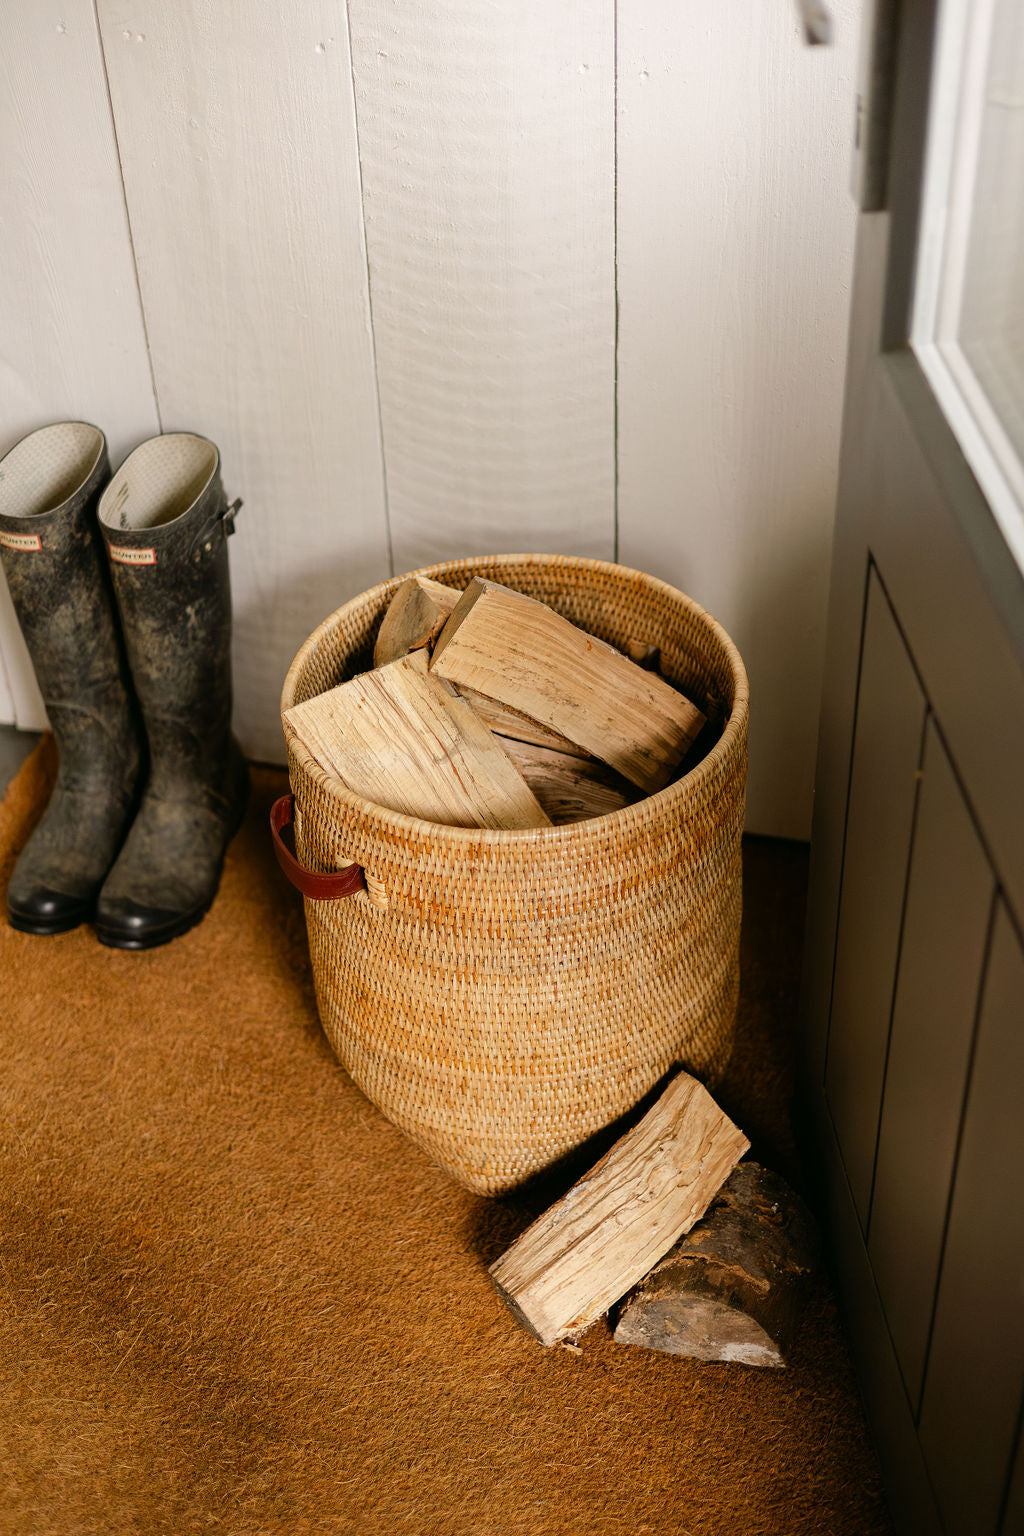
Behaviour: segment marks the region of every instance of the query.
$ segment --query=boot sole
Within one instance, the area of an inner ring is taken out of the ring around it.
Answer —
[[[36,936],[54,936],[74,930],[91,920],[91,911],[87,910],[76,916],[50,922],[21,915],[8,909],[8,925],[14,930]]]
[[[93,924],[97,940],[107,947],[128,951],[142,951],[159,947],[182,935],[198,924],[207,915],[217,892],[202,906],[178,917],[173,922],[142,936],[127,936],[114,929],[106,929],[98,923]]]

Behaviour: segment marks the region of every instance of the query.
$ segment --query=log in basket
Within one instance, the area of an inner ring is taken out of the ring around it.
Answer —
[[[317,999],[325,1033],[343,1065],[370,1099],[464,1187],[490,1196],[510,1190],[630,1110],[675,1062],[712,1084],[729,1060],[737,998],[748,689],[740,654],[719,624],[687,596],[650,576],[604,562],[558,556],[510,555],[433,566],[420,573],[462,589],[477,574],[534,596],[614,646],[638,637],[660,646],[662,673],[722,726],[719,738],[695,768],[660,792],[608,815],[557,827],[504,831],[456,828],[415,820],[362,800],[320,769],[297,742],[289,746],[290,796],[274,808],[274,834],[282,866],[303,893]],[[374,637],[400,577],[349,601],[320,626],[298,653],[285,680],[281,712],[371,667]],[[294,813],[295,855],[280,839]]]

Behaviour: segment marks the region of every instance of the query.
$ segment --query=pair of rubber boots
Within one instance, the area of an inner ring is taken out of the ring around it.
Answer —
[[[22,932],[56,935],[91,919],[102,943],[122,949],[148,949],[174,938],[201,920],[216,894],[226,847],[242,819],[248,788],[247,766],[231,733],[231,606],[226,542],[237,506],[226,505],[217,447],[202,437],[178,432],[150,439],[131,453],[111,480],[105,435],[89,424],[68,422],[42,428],[21,440],[0,462],[0,556],[59,751],[59,773],[48,809],[17,862],[8,890],[8,921]]]

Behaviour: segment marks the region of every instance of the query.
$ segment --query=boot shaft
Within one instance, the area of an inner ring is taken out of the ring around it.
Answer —
[[[97,776],[116,772],[126,785],[133,782],[138,759],[137,728],[104,547],[96,519],[97,502],[110,473],[104,434],[89,424],[69,422],[45,427],[24,437],[0,462],[0,554],[12,599],[60,752],[62,781],[80,788]]]
[[[67,660],[81,656],[87,675],[96,667],[104,678],[117,651],[112,592],[95,514],[98,499],[110,475],[105,439],[98,429],[83,423],[59,423],[28,434],[0,462],[0,555],[15,609],[47,708],[60,704],[72,683]],[[76,666],[74,685],[80,682]]]
[[[99,511],[133,682],[149,740],[151,787],[168,794],[183,783],[212,782],[221,774],[229,749],[232,700],[231,661],[231,601],[227,546],[232,516],[223,491],[218,450],[208,440],[185,432],[154,437],[130,454],[106,488]]]

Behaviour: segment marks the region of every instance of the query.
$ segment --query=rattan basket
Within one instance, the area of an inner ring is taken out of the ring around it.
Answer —
[[[477,573],[541,599],[612,645],[635,637],[660,645],[663,673],[724,726],[714,747],[687,776],[632,807],[573,825],[520,831],[460,829],[415,820],[361,800],[323,773],[298,743],[288,748],[298,862],[309,871],[335,871],[351,863],[362,869],[366,887],[343,899],[306,901],[306,919],[322,1027],[343,1065],[370,1099],[463,1186],[486,1195],[508,1191],[628,1111],[675,1062],[712,1083],[728,1062],[737,998],[748,691],[742,660],[724,630],[694,601],[654,578],[609,563],[557,556],[511,555],[436,565],[422,573],[461,588]],[[320,626],[297,654],[283,687],[282,711],[371,666],[373,640],[398,578],[347,603]]]

